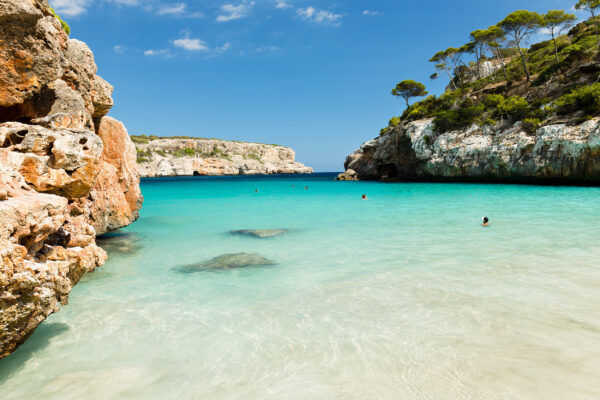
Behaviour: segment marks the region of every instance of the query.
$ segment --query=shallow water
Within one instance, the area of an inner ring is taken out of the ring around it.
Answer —
[[[44,322],[26,344],[0,363],[0,397],[4,399],[538,399],[600,399],[600,188],[446,184],[385,184],[370,182],[333,182],[331,174],[312,177],[193,178],[148,180],[142,184],[146,200],[140,221],[122,231],[132,233],[107,240],[111,261],[85,278],[71,293],[70,304]],[[278,263],[272,266],[181,274],[175,268],[238,252],[257,253]],[[266,239],[230,235],[230,229],[291,229],[284,236]],[[482,215],[491,217],[492,228],[478,226]],[[359,200],[364,192],[370,200]]]

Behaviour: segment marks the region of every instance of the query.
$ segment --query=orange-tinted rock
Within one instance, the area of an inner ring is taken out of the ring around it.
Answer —
[[[138,218],[143,199],[139,186],[140,179],[136,161],[136,151],[135,147],[122,123],[110,117],[103,117],[98,128],[98,136],[102,139],[104,146],[102,157],[101,168],[96,184],[90,195],[92,201],[90,205],[93,224],[98,234],[104,233],[118,229],[129,224]]]
[[[141,201],[134,149],[122,124],[108,118],[101,131],[103,138],[95,134],[93,121],[99,122],[112,106],[112,87],[96,75],[96,67],[91,50],[82,42],[69,39],[52,13],[46,0],[0,0],[0,358],[7,356],[23,342],[47,316],[59,310],[59,304],[66,304],[71,289],[85,273],[90,272],[105,262],[107,253],[96,245],[96,222],[101,215],[100,232],[119,228],[135,220]],[[104,154],[103,140],[109,144]]]

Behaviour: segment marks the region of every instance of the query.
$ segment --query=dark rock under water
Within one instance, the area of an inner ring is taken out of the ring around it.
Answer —
[[[191,273],[209,270],[219,270],[236,269],[257,266],[275,265],[275,262],[255,253],[233,253],[231,254],[225,254],[209,260],[194,264],[177,267],[176,271],[183,273]]]
[[[280,236],[285,234],[289,232],[289,229],[263,229],[257,230],[246,229],[242,230],[233,230],[228,232],[233,235],[254,237],[255,238],[270,238]]]
[[[102,248],[110,255],[129,255],[134,254],[140,251],[142,247],[140,237],[134,233],[126,232],[111,232],[113,233],[108,233],[101,236],[97,237],[97,244]]]

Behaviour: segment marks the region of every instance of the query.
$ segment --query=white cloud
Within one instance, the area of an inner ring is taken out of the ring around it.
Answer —
[[[276,0],[276,5],[275,7],[279,9],[285,9],[293,7],[292,5],[288,4],[286,0]]]
[[[222,53],[227,51],[231,49],[231,43],[227,42],[222,46],[215,49],[213,51],[217,53]]]
[[[365,10],[361,13],[365,16],[379,16],[383,14],[382,12],[378,11]]]
[[[168,49],[162,49],[158,50],[151,49],[144,51],[144,55],[147,56],[154,56],[171,57],[170,52]]]
[[[311,6],[305,8],[301,8],[297,9],[297,14],[302,18],[306,20],[310,20],[317,23],[327,23],[335,25],[339,25],[341,23],[340,19],[344,16],[340,14],[335,14],[331,12],[324,10],[319,10]]]
[[[186,36],[186,37],[178,39],[173,41],[173,44],[177,47],[183,48],[188,51],[207,51],[208,47],[204,41],[195,38],[191,38]]]
[[[127,48],[121,45],[115,45],[113,48],[114,51],[118,54],[124,54]]]
[[[250,2],[245,1],[237,5],[230,3],[223,5],[220,9],[220,13],[217,17],[217,22],[225,22],[229,21],[243,18],[247,17],[252,7],[255,3],[254,1]]]
[[[139,6],[140,4],[139,0],[108,0],[108,1],[119,5],[134,6]]]
[[[71,17],[79,15],[85,13],[86,9],[89,4],[88,0],[51,0],[50,2],[52,7],[56,10],[56,12],[62,15]]]
[[[205,14],[201,12],[197,11],[199,12],[194,12],[187,15],[188,18],[204,18],[205,16]]]
[[[160,15],[179,15],[183,14],[186,10],[187,5],[185,4],[187,3],[176,3],[174,4],[164,4],[160,6],[157,12]]]

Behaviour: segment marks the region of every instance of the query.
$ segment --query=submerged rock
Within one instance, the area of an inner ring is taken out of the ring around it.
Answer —
[[[253,230],[246,229],[242,230],[233,230],[228,233],[235,235],[244,236],[248,236],[256,238],[270,238],[280,236],[285,234],[290,231],[287,229],[271,229]]]
[[[126,255],[137,253],[142,247],[139,237],[135,233],[115,232],[109,233],[97,237],[96,241],[98,245],[103,249],[111,256],[119,254]]]
[[[276,265],[276,263],[256,253],[234,253],[232,254],[225,254],[209,260],[200,263],[188,265],[176,268],[179,272],[190,273],[206,270],[214,270],[235,269],[256,266]]]

